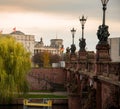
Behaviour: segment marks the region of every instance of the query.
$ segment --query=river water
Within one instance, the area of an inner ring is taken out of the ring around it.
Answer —
[[[0,106],[0,109],[46,109],[48,108],[36,107],[28,107],[26,108],[22,105],[8,105],[6,106]],[[52,109],[68,109],[68,106],[66,105],[54,105],[53,104]]]

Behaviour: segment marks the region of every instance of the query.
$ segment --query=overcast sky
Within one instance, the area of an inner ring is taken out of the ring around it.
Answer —
[[[83,14],[87,19],[85,26],[85,33],[84,37],[86,38],[87,48],[87,50],[95,50],[95,47],[98,41],[96,34],[97,30],[98,30],[98,26],[102,24],[102,19],[103,15],[102,10],[102,5],[101,0],[0,0],[0,30],[2,30],[4,34],[5,33],[10,33],[12,32],[14,27],[18,30],[23,32],[26,34],[35,35],[37,41],[38,40],[42,37],[45,45],[49,45],[50,43],[50,39],[58,38],[59,39],[63,39],[64,41],[63,43],[65,48],[71,45],[72,41],[72,36],[70,30],[74,27],[76,30],[75,39],[75,43],[78,51],[79,47],[79,38],[81,38],[81,25],[79,20],[79,16],[81,18]],[[109,0],[108,5],[107,3],[106,18],[106,23],[109,27],[110,37],[120,37],[120,0]]]

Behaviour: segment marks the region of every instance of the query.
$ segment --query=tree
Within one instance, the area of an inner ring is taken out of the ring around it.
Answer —
[[[44,67],[49,67],[50,58],[50,54],[46,51],[45,53],[44,51],[43,59]]]
[[[50,54],[50,64],[54,63],[58,63],[60,61],[61,57],[57,54]]]
[[[42,52],[38,53],[36,53],[33,57],[32,61],[40,67],[43,67],[43,57],[44,53]]]
[[[33,60],[34,64],[36,64],[40,67],[50,67],[51,64],[52,66],[52,63],[58,63],[61,59],[61,57],[57,54],[53,54],[46,51],[42,52],[40,52],[35,54],[33,57],[32,62]]]
[[[15,39],[9,36],[3,37],[4,36],[0,36],[0,102],[8,102],[12,100],[13,98],[18,96],[19,94],[27,92],[29,88],[28,87],[27,81],[26,79],[26,75],[29,70],[31,66],[30,55],[31,54],[27,52],[23,46],[23,45],[15,41]]]

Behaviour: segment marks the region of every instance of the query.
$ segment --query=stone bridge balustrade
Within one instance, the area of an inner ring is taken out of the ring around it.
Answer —
[[[97,75],[106,75],[107,76],[109,72],[109,66],[110,62],[99,62],[95,63],[97,64]]]
[[[79,79],[78,66],[78,62],[76,61],[72,61],[70,67],[68,67],[66,68],[67,72],[67,84],[66,82],[69,93],[75,93],[79,92],[78,89],[79,91],[78,86]]]
[[[88,72],[94,72],[95,70],[95,53],[92,51],[88,51],[87,54],[87,59],[86,68]]]
[[[120,62],[111,62],[111,60],[109,54],[109,50],[110,48],[108,44],[106,45],[103,44],[103,45],[98,44],[96,48],[97,50],[96,54],[92,51],[84,51],[78,52],[79,56],[77,57],[76,55],[74,58],[72,54],[72,59],[69,60],[69,65],[68,63],[66,67],[67,79],[67,86],[69,95],[69,99],[68,103],[69,105],[69,109],[88,109],[86,106],[90,107],[92,109],[107,109],[103,107],[105,107],[109,105],[110,103],[113,107],[113,105],[116,105],[116,107],[120,107],[120,103],[116,103],[120,101],[120,98],[116,97],[115,93],[117,93],[119,97],[120,93]],[[111,99],[111,101],[107,102],[110,97]],[[117,98],[119,100],[113,100]]]
[[[118,88],[115,88],[119,90],[118,93],[120,94],[120,82],[119,77],[120,79],[119,73],[120,75],[119,71],[120,67],[120,62],[118,63],[116,63],[112,62],[110,56],[109,51],[110,47],[108,43],[107,44],[101,43],[103,44],[97,44],[96,49],[97,49],[96,54],[95,70],[96,78],[95,85],[96,83],[96,98],[97,102],[96,100],[97,109],[119,109],[120,107],[120,99],[114,96],[114,93],[112,95],[111,93],[113,88],[117,87]],[[113,96],[114,97],[114,101],[113,98]],[[114,92],[116,93],[117,91]]]
[[[108,69],[109,67],[109,70],[108,77],[113,78],[111,79],[120,81],[120,63],[116,62],[112,62],[111,64],[110,62]]]
[[[69,60],[69,64],[67,60],[67,63],[66,70],[67,74],[67,78],[66,85],[68,90],[69,96],[69,105],[70,105],[69,108],[72,109],[73,109],[72,107],[74,107],[78,108],[78,104],[80,108],[81,104],[82,105],[84,106],[84,102],[82,102],[80,98],[83,98],[84,96],[88,96],[89,93],[88,92],[89,89],[91,84],[90,79],[91,78],[92,80],[95,74],[94,71],[95,73],[95,53],[92,51],[87,51],[89,52],[84,51],[78,52],[79,54],[78,58],[75,57],[77,57],[76,55],[72,55],[71,59]],[[72,101],[73,102],[76,102],[76,104],[74,104],[74,106],[73,105],[73,103],[71,106]],[[73,100],[74,98],[74,101]]]
[[[110,62],[111,60],[110,54],[109,53],[110,45],[108,44],[99,44],[99,42],[96,46],[97,51],[96,52],[96,61],[99,62]]]
[[[102,62],[98,63],[97,62],[98,69],[96,70],[98,70],[97,74],[102,76],[107,77],[113,80],[120,81],[120,63],[118,62],[105,62],[101,63]]]
[[[69,81],[68,84],[71,83],[73,83],[73,79],[77,78],[76,79],[76,81],[79,81],[80,79],[80,75],[87,75],[91,77],[92,79],[93,77],[95,74],[94,75],[95,69],[95,53],[92,51],[85,52],[87,51],[82,52],[84,51],[80,52],[79,50],[79,55],[78,59],[76,58],[76,55],[74,55],[75,56],[74,58],[73,58],[73,55],[72,54],[72,58],[76,60],[71,60],[69,61],[69,65],[67,61],[66,71],[67,69],[67,77]],[[79,83],[77,87],[82,87],[79,85]],[[80,90],[79,88],[78,90]]]

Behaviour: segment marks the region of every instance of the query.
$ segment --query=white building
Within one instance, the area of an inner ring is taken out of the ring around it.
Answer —
[[[109,45],[110,43],[110,49],[111,47],[110,51],[110,55],[113,62],[120,62],[120,37],[117,37],[113,38],[109,38],[108,41]]]
[[[27,51],[31,53],[31,57],[35,54],[41,52],[45,52],[46,51],[53,54],[60,54],[62,49],[60,48],[63,47],[62,43],[63,45],[63,40],[61,39],[51,39],[51,45],[49,46],[45,46],[41,37],[40,41],[36,42],[38,41],[35,41],[35,36],[33,35],[27,35],[20,31],[18,31],[14,30],[12,33],[8,34],[3,34],[5,35],[9,35],[15,38],[16,40],[17,41],[23,44],[23,45],[26,49]]]
[[[31,53],[31,56],[35,55],[34,54],[34,45],[35,39],[34,35],[27,35],[20,31],[15,31],[9,34],[14,37],[18,42],[22,43],[24,47],[25,47],[27,51]]]

